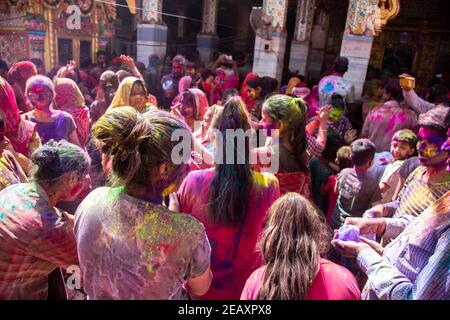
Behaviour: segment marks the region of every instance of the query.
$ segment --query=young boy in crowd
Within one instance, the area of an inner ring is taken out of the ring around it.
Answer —
[[[402,129],[395,133],[391,141],[391,146],[390,150],[393,158],[387,166],[382,177],[379,185],[382,196],[382,203],[387,203],[392,201],[395,191],[400,179],[399,171],[404,161],[415,153],[418,140],[417,135],[412,131],[408,129]]]
[[[347,217],[361,217],[365,211],[374,205],[380,203],[382,198],[379,186],[376,180],[367,173],[368,170],[372,165],[376,149],[374,144],[369,139],[358,139],[351,144],[351,158],[354,164],[352,168],[345,169],[339,174],[335,190],[339,194],[337,202],[330,224],[332,229],[339,229],[343,224]]]
[[[328,194],[328,208],[326,216],[326,220],[327,224],[330,224],[333,212],[335,208],[338,197],[338,190],[336,190],[337,175],[330,175],[326,183],[323,187],[321,191],[322,194]],[[345,169],[353,167],[353,162],[351,158],[351,150],[350,146],[344,146],[339,148],[336,154],[335,162],[338,167],[340,172]]]

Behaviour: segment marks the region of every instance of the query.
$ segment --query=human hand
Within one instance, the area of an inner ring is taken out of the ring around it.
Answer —
[[[344,241],[335,239],[331,241],[331,243],[335,249],[345,257],[354,258],[359,254],[359,252],[365,248],[371,248],[370,245],[364,242]]]
[[[367,210],[363,213],[363,217],[366,218],[378,218],[383,217],[383,213],[384,209],[383,204],[378,204]]]
[[[353,225],[359,228],[360,235],[371,234],[376,234],[381,236],[384,233],[385,225],[384,219],[364,218],[356,218],[350,217],[352,218],[346,218],[344,224],[348,224]]]
[[[57,74],[56,77],[59,78],[64,78],[71,72],[75,70],[77,66],[75,61],[73,60],[71,60],[67,65],[59,69]]]
[[[202,164],[203,162],[203,158],[201,154],[195,151],[192,151],[191,154],[191,156],[194,162],[198,165]]]
[[[352,130],[347,130],[344,135],[344,139],[347,144],[349,144],[354,141],[357,137],[357,131],[354,129],[350,129]]]
[[[181,104],[179,103],[177,103],[177,104],[171,107],[171,114],[172,114],[182,119],[184,118],[180,110],[180,108]]]
[[[168,209],[174,212],[179,212],[180,208],[179,200],[178,197],[177,193],[170,193],[169,196],[169,205]]]
[[[135,68],[135,64],[134,59],[129,56],[125,55],[121,55],[120,58],[123,64],[124,64],[131,69]]]
[[[329,115],[331,111],[332,107],[329,103],[318,110],[317,115],[317,119],[318,119],[320,123],[327,123],[329,118]]]

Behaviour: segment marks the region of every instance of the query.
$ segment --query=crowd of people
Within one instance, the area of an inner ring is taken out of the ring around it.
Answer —
[[[370,70],[361,98],[356,97],[354,85],[343,78],[350,65],[347,57],[337,57],[332,74],[324,76],[317,84],[308,83],[302,75],[294,75],[284,84],[271,77],[256,74],[226,54],[219,54],[208,68],[179,54],[163,62],[156,54],[149,57],[148,66],[124,55],[108,60],[105,52],[98,52],[96,64],[70,62],[46,72],[40,59],[22,60],[9,67],[2,63],[0,86],[0,299],[138,299],[273,300],[278,299],[367,300],[450,299],[450,123],[449,92],[440,77],[421,90],[399,80],[409,74],[382,75],[378,70]],[[192,147],[180,163],[173,157],[180,152],[176,133],[182,131]],[[74,265],[80,268],[79,287],[70,283]],[[251,132],[241,144],[230,132]],[[233,161],[217,161],[219,155]]]

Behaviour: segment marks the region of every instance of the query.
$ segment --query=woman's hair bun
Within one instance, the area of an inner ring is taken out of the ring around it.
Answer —
[[[39,150],[36,151],[31,157],[32,162],[36,165],[41,166],[39,167],[45,166],[51,163],[56,159],[58,155],[57,150],[51,147],[44,146],[44,147]]]

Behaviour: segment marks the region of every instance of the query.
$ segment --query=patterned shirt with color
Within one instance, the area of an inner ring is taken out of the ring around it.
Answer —
[[[425,181],[423,176],[426,172],[427,168],[423,166],[420,166],[408,177],[396,201],[384,204],[384,208],[388,214],[389,217],[400,218],[404,216],[412,216],[414,217],[419,215],[429,207],[443,195],[450,190],[450,180],[440,183],[429,183]],[[383,244],[389,243],[392,239],[387,232],[383,237]],[[401,226],[403,229],[405,226]]]
[[[48,291],[48,275],[58,267],[66,268],[71,265],[78,264],[75,238],[71,227],[65,215],[57,209],[50,206],[48,197],[44,189],[35,183],[25,184],[16,184],[8,187],[0,192],[0,299],[46,299]]]
[[[371,110],[365,120],[360,137],[370,139],[375,144],[377,152],[389,151],[393,135],[398,131],[402,129],[410,129],[414,131],[416,130],[418,119],[416,113],[405,106],[398,103],[397,101],[392,100],[386,102],[381,106]]]
[[[330,75],[321,79],[319,83],[319,95],[320,107],[330,103],[332,95],[336,93],[342,96],[346,103],[353,103],[355,99],[355,88],[353,84],[340,76],[334,75]]]
[[[101,187],[90,193],[81,204],[75,214],[75,235],[77,240],[79,260],[84,282],[84,288],[90,300],[109,299],[134,300],[151,299],[176,300],[187,299],[187,294],[183,288],[187,278],[193,278],[202,275],[210,265],[210,246],[203,225],[191,216],[170,211],[165,207],[135,198],[125,193],[123,187],[115,188]]]
[[[271,204],[279,197],[280,193],[277,179],[271,174],[253,172],[253,189],[247,196],[247,211],[244,223],[236,226],[225,226],[221,224],[213,224],[208,221],[207,214],[211,182],[214,176],[214,169],[191,172],[184,181],[179,191],[180,211],[191,215],[204,223],[208,237],[211,243],[212,252],[211,257],[211,268],[214,276],[211,287],[207,294],[200,298],[209,300],[213,299],[238,300],[245,283],[250,274],[261,265],[261,256],[256,250],[256,242],[261,234],[267,211]]]
[[[450,191],[448,191],[416,218],[410,215],[399,218],[386,218],[386,235],[396,239],[385,247],[382,257],[369,248],[364,249],[357,255],[357,260],[360,267],[369,277],[363,292],[363,299],[374,300],[378,299],[389,300],[450,300]]]

